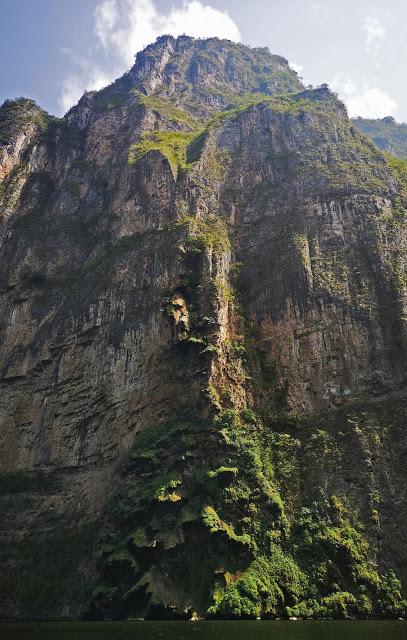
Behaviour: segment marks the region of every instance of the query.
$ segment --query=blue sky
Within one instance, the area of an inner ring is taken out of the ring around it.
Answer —
[[[7,98],[25,96],[33,98],[50,113],[60,115],[76,102],[84,90],[103,87],[129,68],[136,52],[163,32],[177,35],[184,32],[201,37],[215,35],[241,41],[252,46],[268,46],[272,52],[284,55],[303,77],[306,83],[317,84],[328,82],[346,103],[352,116],[381,117],[393,114],[398,120],[407,121],[407,89],[404,81],[407,58],[407,40],[404,33],[407,20],[407,3],[402,0],[268,0],[49,0],[0,0],[0,52],[2,63],[0,69],[0,103]]]

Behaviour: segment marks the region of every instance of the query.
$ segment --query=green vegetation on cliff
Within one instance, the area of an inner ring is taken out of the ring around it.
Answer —
[[[200,252],[206,250],[213,250],[215,255],[219,255],[226,251],[230,250],[230,241],[227,226],[224,220],[216,215],[208,216],[202,219],[187,215],[183,215],[177,222],[177,226],[188,228],[188,236],[186,242],[188,250],[194,252]]]
[[[155,95],[148,96],[143,94],[139,94],[139,100],[141,104],[157,112],[169,123],[185,125],[192,130],[199,128],[199,122],[185,110],[174,106],[173,100]]]
[[[129,155],[129,164],[134,164],[143,159],[149,152],[154,151],[161,153],[168,161],[175,178],[180,169],[187,169],[192,165],[188,160],[187,154],[188,146],[197,138],[197,134],[171,131],[153,131],[143,135],[142,140],[131,147]]]
[[[14,100],[6,100],[1,107],[0,114],[0,144],[8,144],[12,132],[22,131],[29,125],[37,126],[42,133],[47,130],[48,126],[52,119],[48,114],[44,111],[32,100],[25,98],[18,98]]]
[[[101,542],[100,566],[102,581],[94,591],[90,615],[114,617],[145,615],[149,617],[190,617],[194,611],[201,615],[218,618],[270,618],[294,616],[304,618],[397,617],[407,614],[407,603],[403,598],[400,584],[392,572],[382,576],[377,572],[368,533],[354,509],[347,506],[347,501],[336,496],[326,497],[286,510],[279,487],[284,477],[292,483],[293,463],[298,466],[302,448],[309,458],[311,445],[315,455],[321,456],[318,438],[297,444],[295,449],[286,446],[289,434],[275,434],[279,419],[267,426],[251,411],[222,411],[210,419],[203,420],[193,411],[181,408],[177,417],[140,435],[123,471],[119,491],[109,507],[107,535]]]
[[[404,199],[407,200],[407,160],[398,158],[390,154],[385,153],[385,156],[388,164],[395,176],[398,182],[399,190]]]
[[[289,94],[281,96],[270,96],[262,93],[238,94],[232,94],[227,108],[218,111],[206,119],[198,120],[185,110],[174,106],[170,99],[160,96],[149,96],[139,95],[140,103],[158,113],[169,126],[186,126],[189,131],[171,130],[159,130],[147,131],[142,134],[141,139],[130,147],[128,158],[129,164],[135,164],[144,158],[149,152],[154,151],[161,153],[168,161],[175,179],[179,170],[186,170],[191,169],[193,165],[200,157],[205,141],[210,133],[221,126],[226,120],[232,120],[252,107],[262,104],[266,105],[274,112],[279,115],[287,114],[298,117],[302,114],[307,113],[324,117],[331,107],[334,114],[337,108],[336,100],[328,98],[325,104],[318,100],[310,99],[305,91],[305,94]],[[206,170],[210,170],[208,161]]]
[[[407,159],[407,124],[403,123],[397,123],[393,117],[387,117],[380,119],[366,119],[358,117],[352,120],[355,126],[370,137],[376,145],[384,151],[392,154],[402,159]]]

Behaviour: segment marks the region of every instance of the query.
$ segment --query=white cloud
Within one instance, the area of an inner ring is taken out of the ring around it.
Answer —
[[[367,118],[379,118],[387,116],[396,116],[398,112],[398,105],[390,96],[380,89],[376,87],[372,88],[365,84],[360,89],[350,80],[337,76],[331,83],[332,88],[339,93],[339,97],[345,102],[350,117],[355,117],[359,116]]]
[[[73,104],[77,103],[87,86],[87,82],[80,76],[72,73],[67,76],[62,83],[62,89],[58,101],[59,106],[62,114],[68,111]],[[91,82],[89,86],[93,86]]]
[[[181,8],[173,8],[168,16],[164,18],[161,27],[161,31],[168,32],[175,36],[181,35],[184,33],[194,37],[216,37],[229,39],[235,41],[240,41],[240,33],[237,26],[227,13],[203,4],[197,0],[192,0],[188,2],[185,0]]]
[[[355,117],[359,116],[367,118],[379,118],[391,115],[392,116],[396,116],[398,111],[398,105],[392,98],[379,88],[375,88],[369,89],[365,88],[361,93],[352,95],[347,101],[347,105],[350,117]]]
[[[208,37],[215,36],[236,41],[240,41],[240,34],[236,25],[227,13],[203,4],[197,0],[184,0],[180,7],[174,7],[166,14],[159,13],[153,0],[103,0],[96,8],[94,13],[95,23],[95,35],[108,54],[113,52],[119,56],[122,61],[128,65],[132,64],[135,53],[156,39],[158,35],[167,34],[175,36],[185,34],[195,37]]]
[[[304,69],[303,65],[298,63],[294,61],[289,61],[289,64],[290,68],[294,70],[298,75],[300,79],[304,85],[309,85],[311,84],[305,76],[304,78]]]
[[[75,103],[85,90],[99,89],[124,73],[133,63],[135,54],[162,34],[169,34],[176,37],[185,34],[195,37],[218,37],[240,42],[239,29],[230,16],[225,12],[204,4],[199,0],[183,0],[181,5],[172,7],[167,13],[159,13],[154,0],[102,0],[94,10],[94,29],[95,43],[105,51],[103,63],[93,63],[89,60],[77,57],[71,50],[63,50],[79,68],[77,73],[70,74],[62,84],[62,90],[59,100],[59,104],[63,113]]]
[[[291,61],[290,60],[289,65],[300,77],[302,75],[303,69],[303,65],[299,64],[298,64],[295,62]]]
[[[380,23],[379,18],[367,17],[362,25],[362,29],[365,33],[365,40],[366,50],[368,54],[375,52],[380,46],[383,42],[386,37],[387,33],[385,27]]]
[[[104,49],[107,55],[116,55],[127,69],[133,62],[135,53],[154,40],[160,33],[159,24],[164,18],[157,11],[153,0],[103,0],[96,8],[94,12],[94,32],[97,39]]]
[[[79,69],[79,73],[72,73],[68,75],[62,83],[62,89],[58,101],[61,110],[64,114],[71,106],[77,102],[86,90],[99,90],[111,82],[112,78],[112,74],[103,70],[101,67],[87,59],[76,56],[72,50],[68,49],[61,49],[61,53],[66,54]],[[112,72],[120,76],[120,69]]]

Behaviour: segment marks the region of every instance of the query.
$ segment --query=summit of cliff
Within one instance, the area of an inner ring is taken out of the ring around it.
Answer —
[[[257,93],[271,95],[300,91],[303,86],[296,72],[290,68],[287,60],[280,56],[271,54],[267,48],[253,48],[226,40],[216,38],[206,39],[197,39],[187,36],[174,37],[170,36],[161,36],[156,41],[137,54],[135,63],[131,69],[113,84],[99,92],[91,92],[98,100],[113,104],[126,101],[131,91],[147,95],[154,95],[171,98],[176,104],[182,104],[194,112],[203,114],[228,105],[240,94]]]

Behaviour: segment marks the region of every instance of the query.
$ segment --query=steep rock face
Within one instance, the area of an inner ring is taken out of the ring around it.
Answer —
[[[29,100],[6,102],[0,109],[1,282],[0,398],[2,551],[5,570],[1,596],[2,616],[78,616],[84,602],[88,614],[99,616],[158,615],[272,616],[281,615],[398,615],[402,611],[396,578],[381,579],[377,573],[395,569],[404,581],[407,550],[401,535],[406,482],[403,392],[406,370],[406,179],[401,167],[388,164],[378,150],[351,125],[342,104],[325,88],[305,92],[283,58],[223,41],[163,37],[139,55],[132,70],[105,90],[88,94],[61,120],[49,117]],[[268,585],[244,597],[246,579]],[[326,560],[319,568],[304,561],[313,554]]]
[[[405,374],[405,328],[402,320],[406,304],[404,283],[392,278],[392,241],[385,223],[386,216],[391,216],[395,185],[394,180],[373,148],[348,125],[341,107],[326,94],[323,113],[318,113],[321,103],[313,92],[308,113],[279,115],[264,105],[244,114],[233,126],[231,156],[240,158],[235,164],[236,172],[227,187],[238,205],[234,213],[238,239],[237,260],[242,262],[241,284],[247,291],[245,306],[259,332],[258,338],[265,346],[270,365],[273,361],[281,368],[281,376],[289,381],[291,406],[299,410],[314,410],[331,403],[339,403],[348,397],[388,389],[402,381]],[[389,314],[389,308],[398,309],[396,314]],[[227,143],[229,132],[225,132],[223,140]],[[369,176],[365,169],[365,163],[369,165]]]

